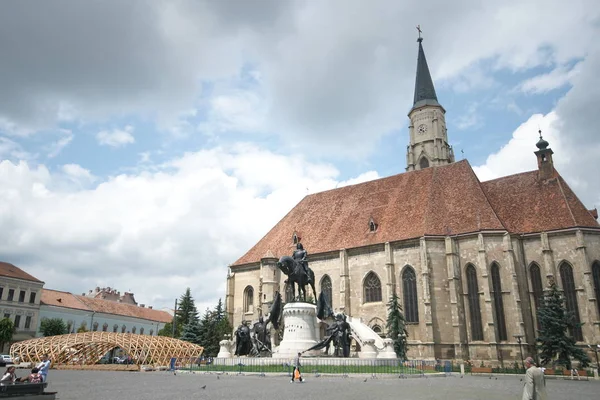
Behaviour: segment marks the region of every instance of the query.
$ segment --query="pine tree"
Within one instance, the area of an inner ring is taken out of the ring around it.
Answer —
[[[232,328],[226,316],[222,301],[220,298],[213,311],[207,308],[200,322],[200,343],[204,348],[204,355],[214,357],[218,354],[220,347],[219,342],[223,339],[226,334],[232,334]]]
[[[388,337],[394,341],[394,350],[398,358],[405,360],[407,351],[407,341],[408,333],[406,329],[406,323],[397,294],[394,292],[391,298],[387,304],[388,310],[388,314],[386,327],[388,332]]]
[[[576,323],[574,313],[566,310],[564,304],[564,297],[557,287],[555,282],[551,281],[550,286],[544,297],[543,303],[538,310],[538,315],[540,326],[538,338],[536,340],[539,344],[541,360],[544,365],[556,358],[556,364],[560,365],[564,365],[567,369],[571,369],[571,357],[580,361],[582,367],[586,367],[590,361],[588,357],[582,349],[577,347],[575,339],[567,333],[581,326],[583,324]]]
[[[179,340],[187,341],[196,344],[201,344],[201,333],[199,321],[197,316],[197,312],[194,310],[191,314],[188,323],[184,326],[182,335]]]
[[[182,330],[188,323],[191,315],[197,318],[198,316],[193,297],[191,295],[191,291],[189,287],[188,287],[185,292],[180,298],[178,304],[175,321],[176,321],[176,328],[175,337],[179,337]]]

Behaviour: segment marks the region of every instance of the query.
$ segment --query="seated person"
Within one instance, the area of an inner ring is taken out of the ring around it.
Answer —
[[[4,384],[9,383],[15,383],[17,380],[15,372],[15,367],[13,366],[9,366],[11,367],[8,367],[5,373],[0,380],[0,382]]]
[[[39,373],[39,369],[35,367],[31,370],[31,374],[24,378],[21,378],[20,381],[21,382],[38,383],[42,383],[43,379],[41,374]],[[18,378],[17,381],[19,381]]]

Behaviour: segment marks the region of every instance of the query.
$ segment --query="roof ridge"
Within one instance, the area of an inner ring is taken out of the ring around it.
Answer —
[[[503,179],[514,177],[519,177],[517,176],[529,174],[535,172],[537,172],[537,170],[531,170],[529,171],[525,171],[517,173],[496,178],[485,181],[479,181],[482,183],[488,183],[496,181]]]
[[[562,183],[560,178],[563,178],[557,173],[559,172],[555,170],[556,175],[554,179],[556,179],[561,194],[566,205],[570,215],[573,221],[574,226],[578,226],[578,223],[572,210],[563,188]]]
[[[478,184],[478,186],[482,193],[493,214],[504,229],[508,232],[508,230],[506,226],[502,220],[497,213],[489,198],[487,193],[477,175],[472,168],[469,168],[470,171],[474,176]],[[467,159],[467,163],[470,167],[470,164]]]

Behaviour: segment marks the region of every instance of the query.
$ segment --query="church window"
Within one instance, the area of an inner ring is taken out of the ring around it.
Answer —
[[[321,280],[320,284],[320,288],[322,292],[323,292],[327,302],[330,307],[333,307],[332,302],[332,283],[330,278],[328,275],[324,275]]]
[[[410,323],[419,323],[418,308],[418,298],[416,280],[416,275],[414,269],[411,267],[406,267],[402,274],[403,296],[405,315],[406,321]]]
[[[294,301],[294,297],[292,284],[286,283],[285,286],[285,302],[288,303],[289,303]]]
[[[543,301],[543,295],[544,297],[540,268],[535,262],[530,267],[530,274],[531,284],[533,295],[534,304],[536,312],[536,320],[538,328],[540,327],[539,322],[539,318],[537,315],[537,311],[541,305]]]
[[[383,332],[382,333],[382,328],[378,325],[374,325],[372,328],[373,331],[380,336],[382,336]]]
[[[424,169],[429,167],[429,162],[427,158],[426,157],[422,157],[419,162],[420,169]]]
[[[365,302],[377,302],[382,301],[382,295],[381,284],[380,280],[377,275],[373,272],[369,272],[366,277],[364,281],[364,296]]]
[[[375,232],[377,229],[377,225],[373,219],[372,217],[369,222],[369,231],[371,232]]]
[[[559,268],[562,282],[565,299],[566,307],[568,311],[573,313],[574,317],[574,321],[576,324],[580,324],[580,316],[578,308],[577,297],[572,268],[567,262],[563,262]],[[582,341],[583,339],[582,331],[580,326],[569,329],[571,335],[573,336],[576,341]]]
[[[598,310],[599,316],[600,314],[600,262],[596,261],[593,264],[592,268],[592,272],[596,302],[596,303]]]
[[[244,312],[247,313],[253,313],[253,306],[254,292],[252,286],[247,286],[245,290],[244,291]]]
[[[497,328],[498,340],[507,340],[507,331],[504,310],[502,294],[500,273],[499,271],[500,269],[498,263],[493,263],[491,267],[492,283],[493,294],[494,302],[494,306],[496,321]]]
[[[102,331],[105,332],[106,332],[108,328],[108,324],[106,323],[104,323],[103,326]]]
[[[481,316],[479,293],[477,278],[477,274],[474,265],[469,264],[466,269],[468,296],[469,310],[470,314],[471,334],[473,341],[483,340],[483,332]]]

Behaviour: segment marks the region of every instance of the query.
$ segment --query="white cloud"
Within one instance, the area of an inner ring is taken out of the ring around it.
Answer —
[[[552,90],[558,89],[570,83],[575,76],[580,72],[580,64],[577,64],[571,68],[564,66],[557,67],[548,73],[536,76],[525,81],[518,86],[520,90],[526,93],[534,93],[536,94],[545,93]]]
[[[133,127],[128,125],[123,129],[115,129],[111,131],[104,130],[99,132],[96,136],[97,141],[101,145],[105,145],[113,147],[122,147],[135,142],[135,139],[132,133],[135,129]]]
[[[246,251],[300,200],[306,195],[306,187],[314,192],[336,187],[338,172],[332,165],[310,163],[300,156],[289,157],[263,150],[247,144],[239,144],[228,150],[217,148],[188,154],[167,163],[158,171],[119,175],[91,184],[96,179],[91,172],[75,164],[64,165],[58,172],[51,172],[42,165],[35,167],[24,162],[16,164],[6,161],[0,163],[0,225],[0,253],[5,261],[13,262],[47,283],[45,287],[81,292],[99,285],[107,285],[135,292],[138,302],[167,307],[188,285],[200,303],[209,304],[224,296],[226,268]],[[370,172],[345,182],[352,183],[377,177],[376,173]]]
[[[62,133],[62,137],[48,146],[47,147],[48,154],[47,155],[48,158],[53,158],[57,156],[63,149],[71,143],[74,137],[73,133],[69,130],[64,130],[60,133]]]

